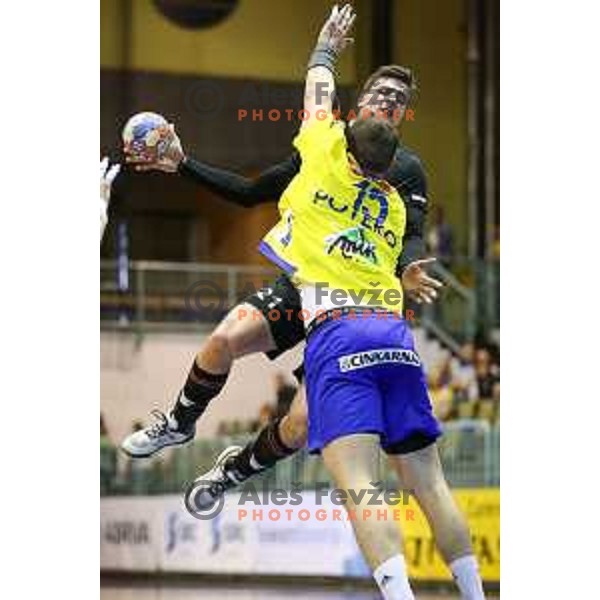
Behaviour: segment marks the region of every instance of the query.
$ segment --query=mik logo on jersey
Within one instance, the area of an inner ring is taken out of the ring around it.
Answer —
[[[350,259],[354,257],[359,256],[374,264],[378,263],[375,244],[367,240],[363,229],[360,225],[345,230],[338,233],[329,235],[325,239],[326,246],[325,249],[327,254],[332,254],[337,247],[342,255],[345,259]]]
[[[379,349],[343,356],[339,358],[339,366],[341,373],[377,365],[394,363],[399,364],[404,364],[417,367],[421,365],[420,360],[416,352],[406,349],[389,348],[385,349]]]

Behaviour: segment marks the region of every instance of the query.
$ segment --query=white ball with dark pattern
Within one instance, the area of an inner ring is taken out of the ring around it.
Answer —
[[[128,120],[123,129],[122,133],[122,137],[124,148],[124,152],[134,159],[144,161],[155,160],[163,155],[169,143],[168,135],[169,129],[169,125],[166,119],[162,115],[151,112],[142,112],[134,115]]]

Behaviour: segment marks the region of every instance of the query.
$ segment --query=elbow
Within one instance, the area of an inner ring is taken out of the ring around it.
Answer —
[[[250,208],[267,201],[271,198],[270,197],[267,190],[263,189],[262,185],[256,185],[250,184],[238,198],[238,204],[246,208]]]

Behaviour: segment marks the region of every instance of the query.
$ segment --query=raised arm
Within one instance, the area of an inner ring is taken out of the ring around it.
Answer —
[[[277,201],[287,186],[300,169],[300,157],[296,154],[290,155],[287,159],[268,168],[255,178],[251,178],[223,169],[208,165],[189,156],[184,152],[181,142],[171,123],[168,148],[163,155],[153,160],[140,162],[128,156],[128,162],[133,163],[137,171],[159,170],[165,172],[172,173],[176,172],[213,192],[227,200],[241,206],[250,207],[269,201]]]
[[[266,202],[277,201],[285,189],[300,169],[301,160],[298,154],[294,153],[283,161],[266,169],[255,178],[248,178],[233,172],[211,166],[189,157],[185,158],[178,166],[178,172],[184,176],[203,186],[227,200],[241,206],[250,207]]]
[[[186,155],[173,125],[170,126],[170,142],[164,154],[155,160],[140,162],[128,157],[128,162],[133,162],[137,171],[157,170],[173,173],[177,172],[204,186],[211,191],[236,204],[247,207],[270,201],[277,201],[287,186],[298,172],[301,164],[300,157],[296,154],[262,172],[257,178],[251,179],[232,172],[205,164]],[[334,93],[334,71],[337,58],[343,49],[352,41],[347,35],[355,19],[355,14],[351,6],[347,3],[340,11],[336,5],[321,31],[317,44],[309,62],[305,90],[305,108],[310,116],[310,120],[322,114],[318,110],[332,112],[332,100]],[[309,121],[305,119],[303,126]]]
[[[108,220],[108,207],[110,199],[112,183],[120,171],[121,165],[117,163],[110,166],[108,157],[104,157],[100,163],[100,241],[101,243]]]
[[[305,117],[302,122],[302,129],[315,120],[323,120],[325,114],[332,113],[333,99],[335,92],[335,65],[340,54],[353,39],[347,37],[356,17],[351,4],[346,4],[341,10],[335,4],[329,17],[320,32],[317,43],[309,61],[305,84],[304,103]]]

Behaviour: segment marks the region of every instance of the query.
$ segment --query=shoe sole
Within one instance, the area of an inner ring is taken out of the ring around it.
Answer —
[[[131,458],[146,458],[150,457],[164,449],[164,448],[181,446],[186,444],[193,440],[195,436],[193,435],[188,438],[179,442],[175,442],[163,445],[156,449],[151,452],[143,454],[135,453],[137,454],[132,453],[126,448],[124,446],[120,446],[121,450],[128,456]]]

